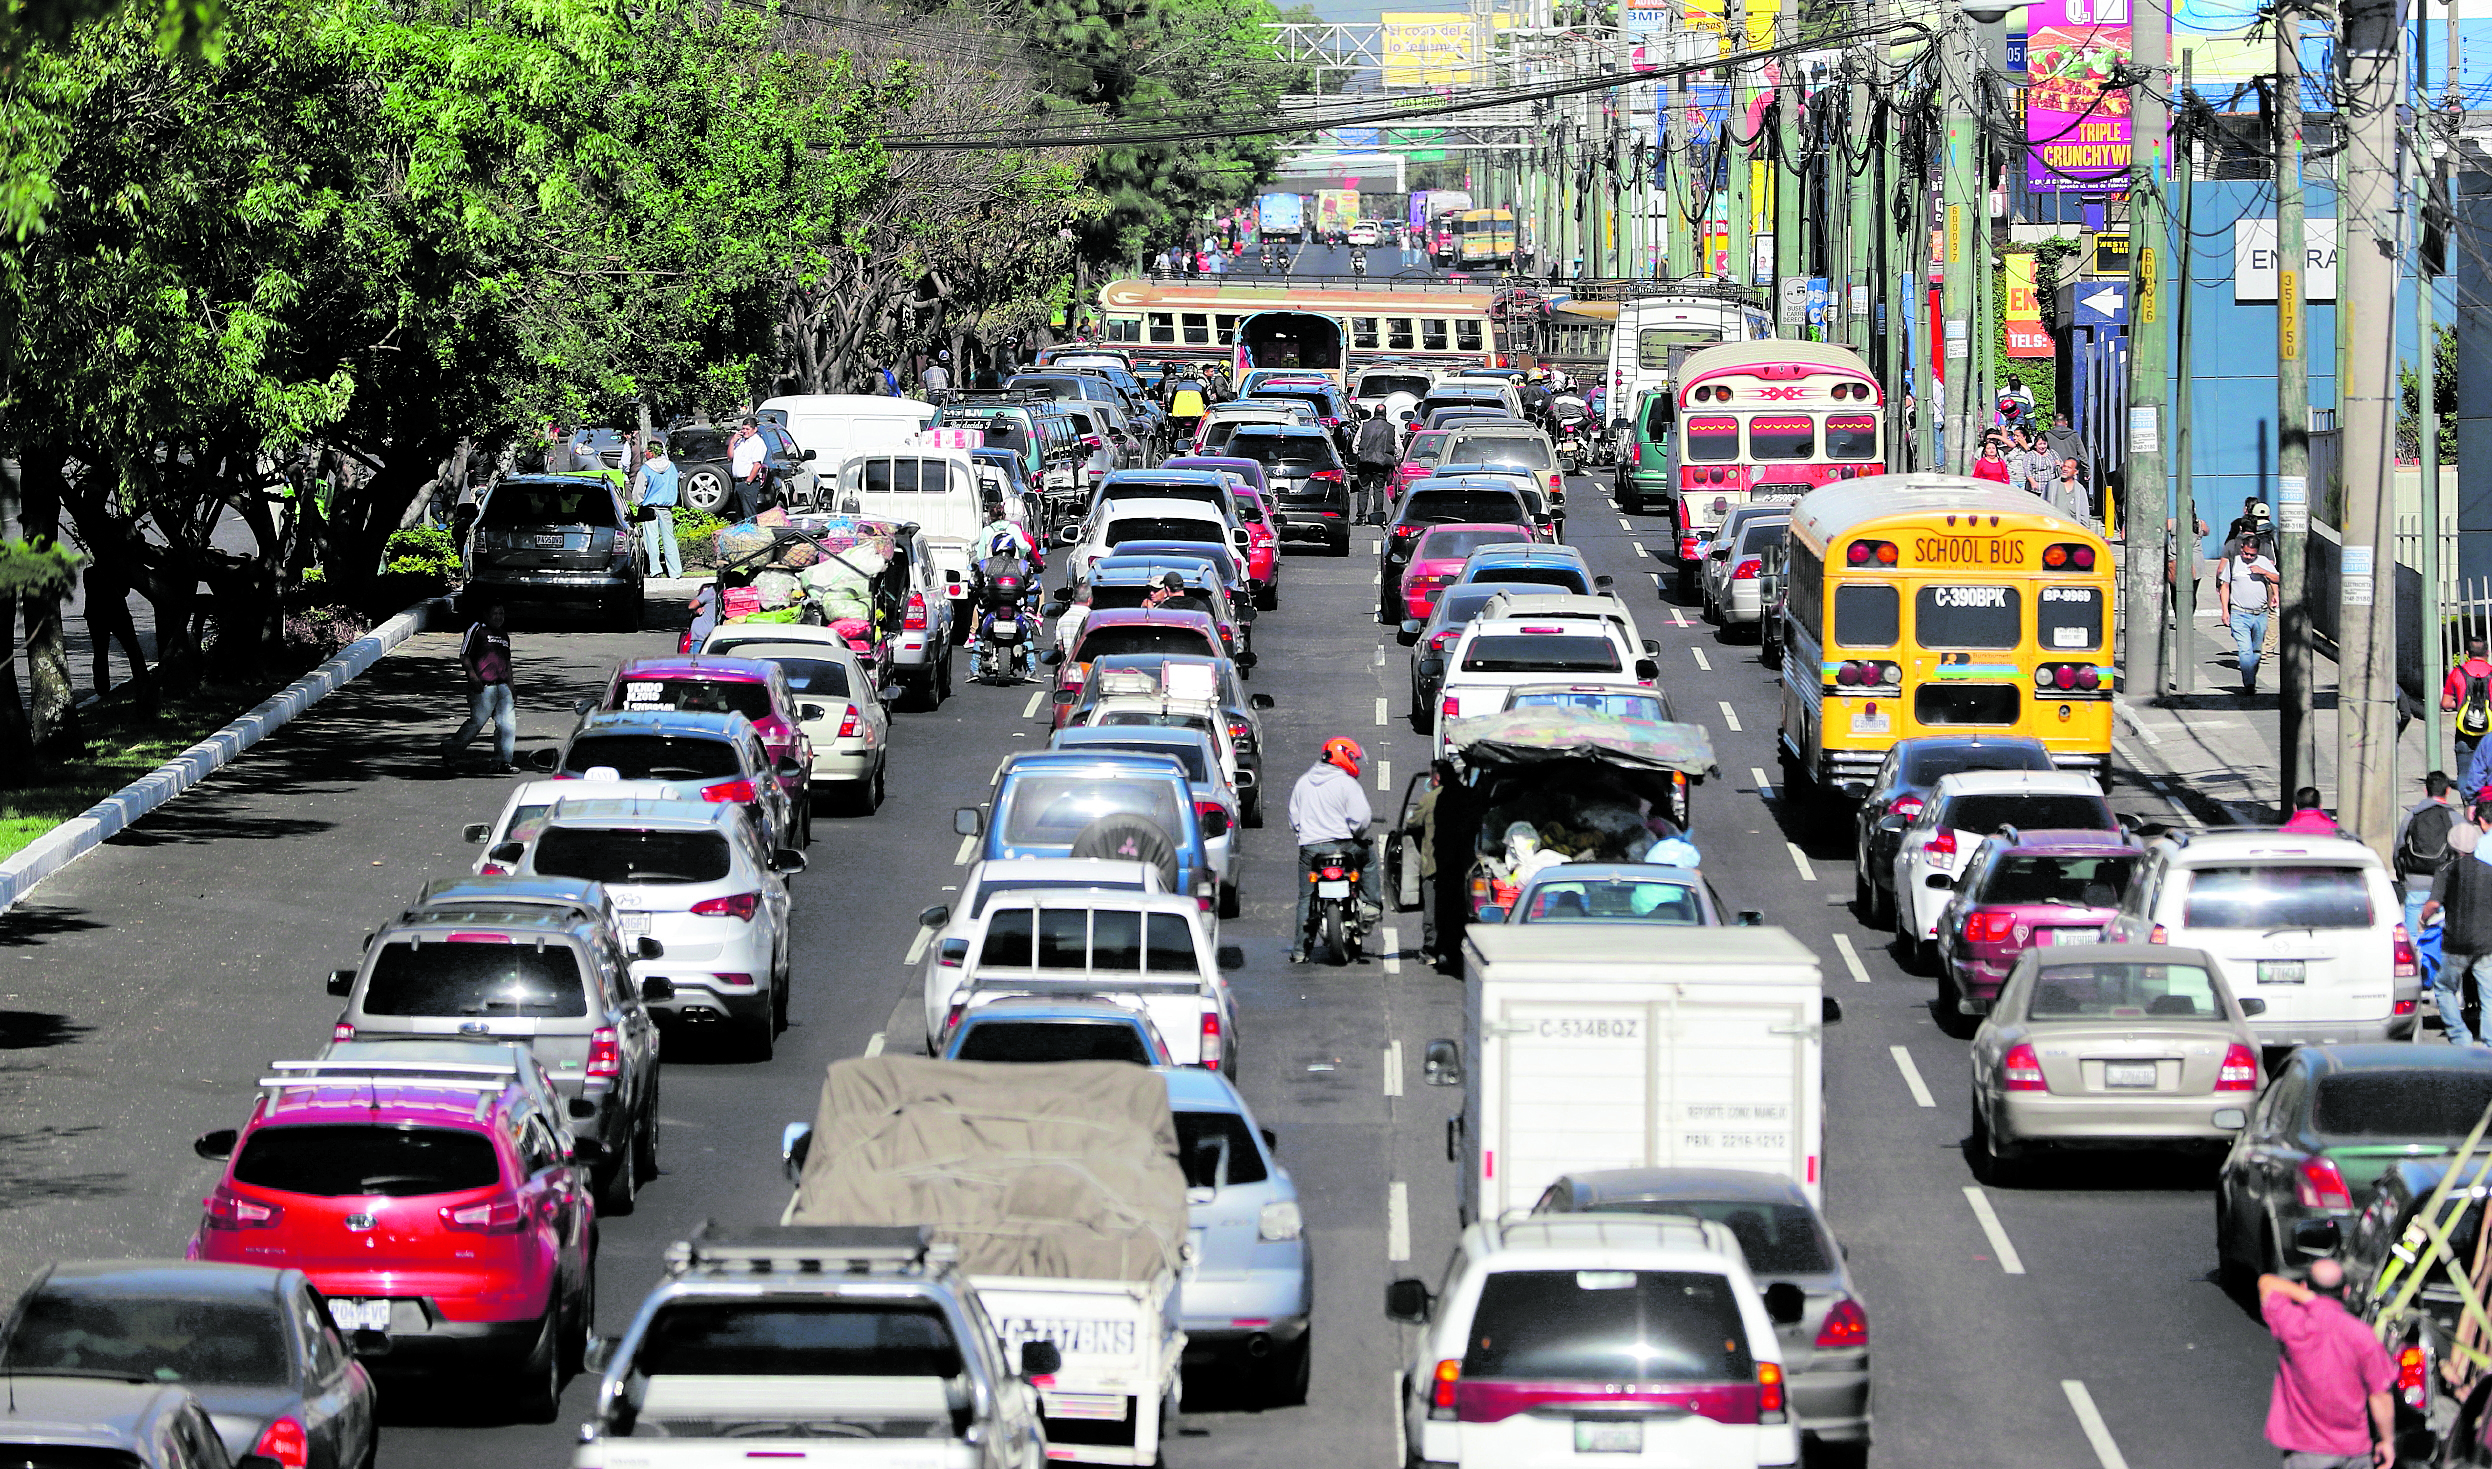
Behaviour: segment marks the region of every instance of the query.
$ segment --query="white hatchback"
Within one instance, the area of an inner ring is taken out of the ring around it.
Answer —
[[[2413,1035],[2422,991],[2417,955],[2402,922],[2402,901],[2384,863],[2367,845],[2347,836],[2236,830],[2174,834],[2153,844],[2118,913],[2103,933],[2103,941],[2166,944],[2196,948],[2211,954],[2233,995],[2265,1001],[2265,1012],[2248,1023],[2264,1047],[2380,1041]]]
[[[2122,830],[2095,778],[2079,772],[1983,770],[1944,775],[1911,825],[1902,832],[1892,868],[1897,938],[1905,957],[1926,967],[1936,935],[1936,924],[1981,840],[2005,826],[2021,830]]]
[[[1599,608],[1598,614],[1584,617],[1533,616],[1473,618],[1447,657],[1434,720],[1433,757],[1445,758],[1453,746],[1452,721],[1503,711],[1512,685],[1553,683],[1650,691],[1658,687],[1657,647],[1636,644],[1618,605],[1604,598],[1567,598]]]

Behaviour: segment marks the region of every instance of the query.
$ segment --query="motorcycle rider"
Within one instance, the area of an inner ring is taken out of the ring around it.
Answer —
[[[1351,268],[1354,275],[1363,276],[1367,271],[1367,256],[1364,248],[1353,246],[1351,250]]]
[[[1290,796],[1289,818],[1299,848],[1297,913],[1288,962],[1306,963],[1306,931],[1315,885],[1303,879],[1309,866],[1307,848],[1338,843],[1351,843],[1367,854],[1358,861],[1360,872],[1359,903],[1364,922],[1371,925],[1381,918],[1377,867],[1364,835],[1374,816],[1359,782],[1364,753],[1358,742],[1344,736],[1325,740],[1318,761],[1296,781]]]

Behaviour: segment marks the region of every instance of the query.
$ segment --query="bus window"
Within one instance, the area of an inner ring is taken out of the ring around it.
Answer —
[[[1454,323],[1457,350],[1468,353],[1475,353],[1484,350],[1484,335],[1482,322],[1477,319],[1462,319]]]
[[[2099,591],[2095,587],[2065,586],[2045,586],[2039,593],[2036,628],[2036,641],[2045,652],[2098,649],[2103,640],[2103,605]]]
[[[1725,416],[1694,416],[1687,419],[1683,451],[1684,457],[1691,462],[1731,462],[1738,459],[1740,446],[1739,419]]]
[[[1844,584],[1835,588],[1833,645],[1849,648],[1881,648],[1894,646],[1899,640],[1899,597],[1897,588],[1888,584]]]
[[[2016,587],[1941,584],[1921,587],[1916,594],[1916,643],[1923,649],[2014,649],[2021,642],[2021,594]]]
[[[1692,349],[1720,344],[1721,338],[1719,331],[1702,328],[1643,328],[1638,333],[1638,367],[1650,371],[1669,371],[1672,367],[1672,348]]]
[[[2011,726],[2017,723],[2020,712],[2020,689],[2010,684],[1927,683],[1916,688],[1914,695],[1914,721],[1928,727],[1965,726]]]
[[[1181,318],[1183,340],[1186,345],[1209,345],[1209,331],[1206,316],[1202,313],[1184,313]]]
[[[1448,323],[1443,319],[1421,319],[1422,350],[1442,352],[1448,349]]]
[[[1406,351],[1415,349],[1415,337],[1412,318],[1385,318],[1388,350]]]
[[[1839,462],[1875,461],[1877,457],[1878,419],[1873,415],[1829,415],[1825,421],[1825,458]]]
[[[1234,346],[1236,327],[1239,319],[1236,314],[1220,313],[1214,316],[1215,341],[1218,346]]]
[[[1117,342],[1138,342],[1141,338],[1140,321],[1134,318],[1112,317],[1107,322],[1108,341]]]
[[[1173,344],[1176,340],[1174,313],[1152,312],[1147,316],[1149,340],[1154,343]]]
[[[1377,318],[1354,317],[1350,319],[1353,349],[1372,350],[1377,348],[1379,335]]]
[[[1809,460],[1815,456],[1815,420],[1805,415],[1788,416],[1756,416],[1749,421],[1750,456],[1757,461],[1782,460]]]

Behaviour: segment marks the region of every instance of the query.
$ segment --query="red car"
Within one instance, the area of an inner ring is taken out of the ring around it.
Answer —
[[[758,731],[779,783],[795,813],[793,831],[809,842],[813,750],[798,718],[795,699],[783,669],[773,662],[713,655],[678,655],[627,660],[618,667],[597,707],[604,710],[742,712]]]
[[[1403,491],[1412,482],[1431,476],[1449,434],[1446,430],[1422,429],[1412,434],[1391,476],[1389,490],[1392,501],[1397,504]]]
[[[1970,860],[1938,922],[1939,991],[1936,1016],[1943,1030],[1969,1035],[1978,1022],[1972,1017],[1988,1012],[2022,952],[2032,946],[2094,945],[2117,911],[2144,853],[2122,833],[2088,829],[2003,831],[1987,840]]]
[[[1481,547],[1495,544],[1534,543],[1535,531],[1519,524],[1487,523],[1451,523],[1425,527],[1399,580],[1406,621],[1424,623],[1432,614],[1438,593],[1456,580],[1470,555]]]
[[[1041,658],[1056,668],[1056,690],[1077,692],[1087,680],[1090,663],[1110,654],[1167,653],[1228,658],[1217,626],[1209,614],[1187,610],[1113,609],[1090,614],[1082,623],[1069,650],[1051,650]],[[1055,706],[1059,724],[1069,702],[1059,698]]]
[[[597,1145],[556,1132],[543,1103],[508,1073],[470,1077],[431,1075],[351,1079],[268,1078],[245,1126],[208,1133],[193,1145],[200,1156],[229,1160],[185,1253],[192,1259],[302,1269],[325,1298],[334,1320],[385,1373],[439,1369],[503,1386],[527,1418],[551,1421],[565,1374],[576,1371],[594,1324],[595,1205],[588,1173]],[[388,1339],[386,1357],[364,1347],[367,1331]]]

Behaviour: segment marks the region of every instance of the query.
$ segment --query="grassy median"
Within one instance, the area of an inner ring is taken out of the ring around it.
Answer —
[[[187,695],[162,699],[152,715],[137,708],[125,685],[78,715],[82,742],[75,751],[38,759],[0,786],[0,860],[16,853],[40,836],[179,755],[283,687],[280,681],[260,686],[206,685]]]

